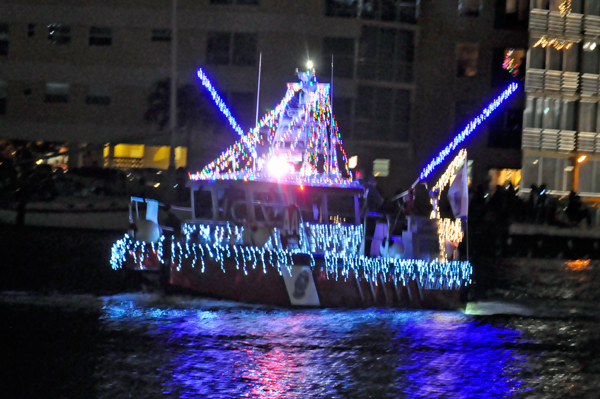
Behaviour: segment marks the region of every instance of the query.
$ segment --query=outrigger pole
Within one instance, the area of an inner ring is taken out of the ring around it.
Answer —
[[[508,98],[517,90],[519,83],[513,82],[496,98],[474,119],[448,144],[440,152],[436,157],[432,159],[428,165],[424,168],[419,177],[412,185],[410,189],[394,197],[392,200],[397,200],[407,196],[410,190],[415,188],[418,183],[428,177],[435,168],[444,161],[444,159],[480,125]]]

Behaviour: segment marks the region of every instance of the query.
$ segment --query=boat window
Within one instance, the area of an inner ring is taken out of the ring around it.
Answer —
[[[254,204],[256,221],[273,223],[277,225],[283,223],[283,215],[285,204],[283,193],[278,192],[274,190],[266,190],[264,191],[258,191],[253,193]]]
[[[199,190],[194,192],[194,205],[195,215],[194,215],[196,219],[209,219],[213,218],[212,201],[212,195],[210,191]]]
[[[229,187],[224,190],[224,194],[223,198],[219,198],[219,210],[223,216],[222,219],[227,221],[242,222],[247,219],[247,212],[245,194],[244,190],[238,187]]]
[[[298,207],[300,211],[304,222],[319,222],[322,210],[323,198],[322,194],[317,194],[302,190],[294,192],[294,202]]]
[[[354,196],[344,195],[333,195],[328,197],[328,205],[329,223],[355,223],[355,211]]]

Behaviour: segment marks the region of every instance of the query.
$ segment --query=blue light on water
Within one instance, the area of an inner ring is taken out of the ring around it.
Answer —
[[[519,332],[458,313],[425,311],[351,310],[309,310],[305,311],[226,308],[211,310],[194,308],[174,309],[162,306],[140,307],[124,302],[105,306],[104,322],[113,329],[142,329],[147,340],[151,341],[152,354],[161,361],[161,383],[163,393],[183,398],[209,397],[214,398],[249,397],[282,398],[331,397],[407,397],[491,398],[518,395],[523,391],[519,377],[524,362],[514,347],[521,337]]]

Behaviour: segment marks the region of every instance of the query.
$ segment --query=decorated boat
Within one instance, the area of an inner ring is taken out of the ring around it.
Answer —
[[[298,73],[299,81],[287,84],[287,91],[282,101],[245,135],[204,73],[200,68],[198,77],[241,138],[201,171],[190,175],[191,215],[179,227],[178,223],[162,223],[159,216],[160,203],[152,199],[132,198],[130,214],[132,231],[112,246],[112,267],[139,276],[152,277],[166,285],[201,295],[248,303],[279,306],[328,307],[354,308],[370,306],[415,307],[442,309],[459,309],[464,306],[465,290],[471,281],[472,265],[466,260],[457,260],[455,248],[462,239],[461,219],[440,220],[434,195],[434,211],[429,218],[407,216],[401,233],[396,227],[397,217],[364,211],[366,190],[348,168],[342,141],[331,107],[331,89],[329,84],[319,83],[313,70]],[[459,176],[466,159],[466,151],[461,151],[433,191],[438,193]],[[178,220],[167,211],[167,220]],[[433,166],[429,165],[423,173],[429,174]],[[433,167],[444,161],[438,157]]]

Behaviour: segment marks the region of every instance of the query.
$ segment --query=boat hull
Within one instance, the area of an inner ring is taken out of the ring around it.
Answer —
[[[373,307],[420,308],[448,310],[459,310],[464,308],[464,289],[424,289],[417,280],[408,280],[405,285],[401,283],[394,283],[394,279],[379,273],[376,282],[350,272],[347,277],[340,276],[336,279],[324,265],[298,265],[280,268],[259,266],[242,268],[234,260],[226,259],[222,262],[207,258],[202,265],[184,261],[180,264],[173,263],[170,273],[170,285],[194,292],[200,295],[246,303],[287,307],[358,308]],[[301,271],[309,270],[310,276]]]

